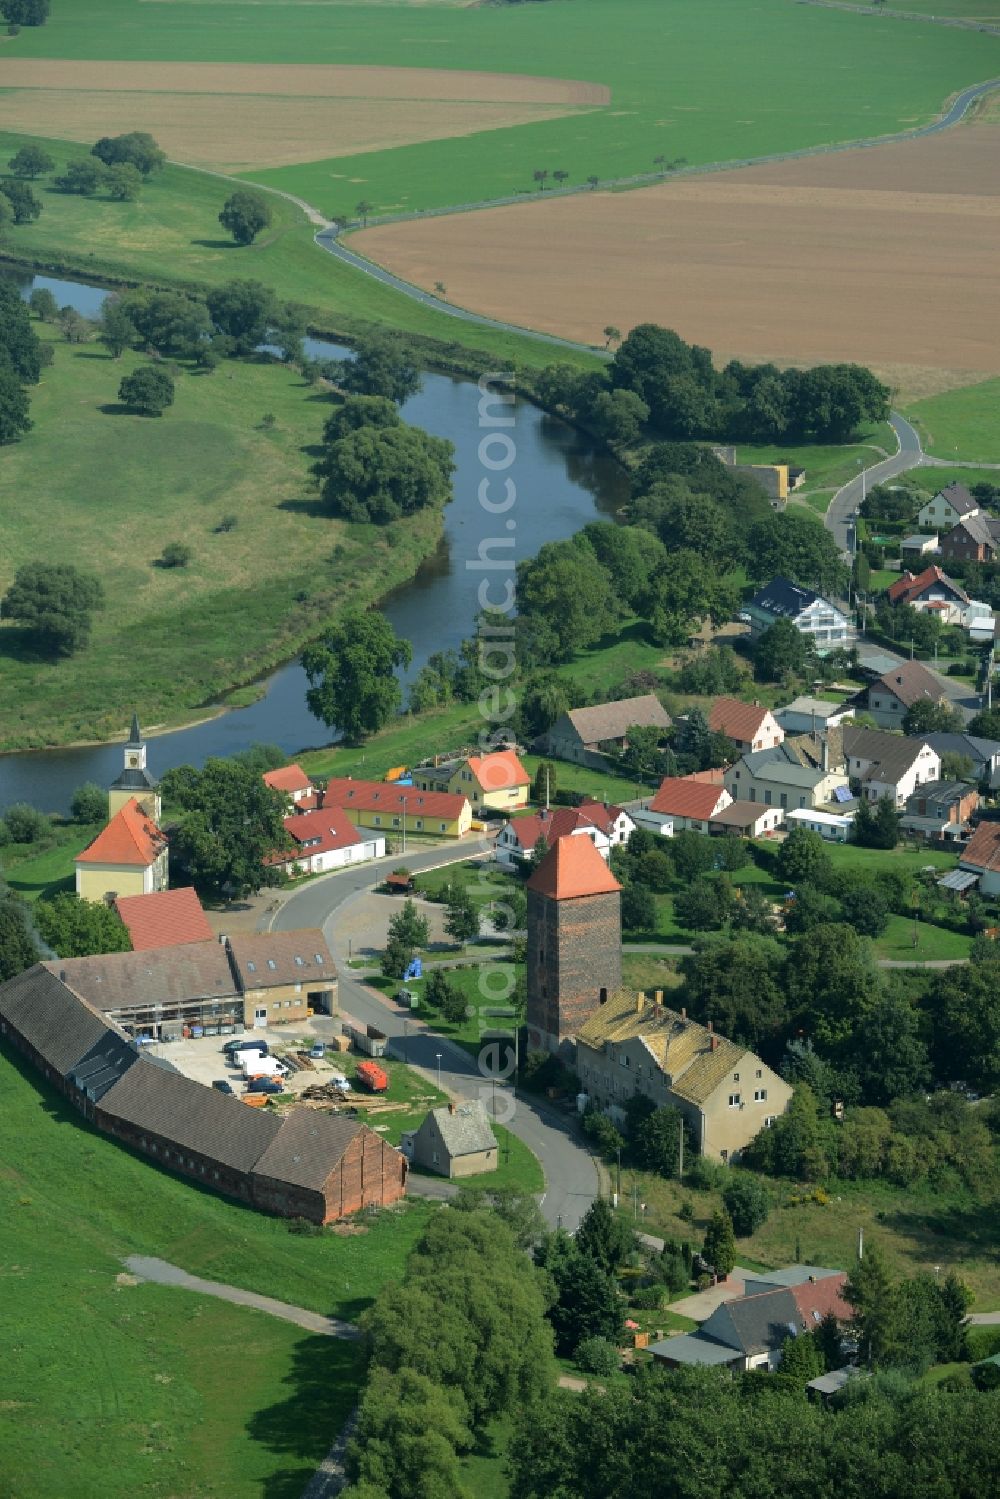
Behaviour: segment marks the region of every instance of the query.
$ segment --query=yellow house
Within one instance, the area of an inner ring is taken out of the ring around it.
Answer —
[[[134,798],[130,798],[92,842],[75,860],[76,892],[80,898],[96,902],[105,901],[118,896],[140,895],[165,890],[168,884],[167,838]]]
[[[133,713],[130,733],[124,747],[124,768],[109,790],[109,818],[114,818],[130,800],[135,799],[142,811],[155,823],[159,823],[161,814],[161,804],[157,780],[147,771],[147,756],[146,745],[142,737],[137,714]]]
[[[513,750],[507,750],[484,755],[451,760],[438,765],[416,767],[412,773],[414,786],[424,791],[444,791],[469,798],[474,815],[489,810],[506,813],[525,807],[528,801],[531,778]]]
[[[442,791],[426,791],[415,785],[365,781],[347,777],[330,779],[323,794],[322,808],[340,807],[355,826],[376,829],[386,835],[406,833],[458,838],[471,829],[472,810],[468,796]]]
[[[307,928],[293,931],[238,935],[226,940],[226,947],[243,997],[244,1025],[247,1029],[261,1029],[277,1025],[304,1022],[313,1012],[334,1015],[337,1011],[337,973],[333,958],[320,928]]]

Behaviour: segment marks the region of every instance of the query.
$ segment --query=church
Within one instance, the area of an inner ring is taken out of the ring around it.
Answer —
[[[168,886],[168,840],[160,828],[161,802],[157,781],[147,769],[147,750],[137,716],[134,712],[128,738],[124,746],[122,771],[109,789],[108,824],[75,859],[76,893],[81,899],[108,903],[116,897],[147,894],[165,890]]]

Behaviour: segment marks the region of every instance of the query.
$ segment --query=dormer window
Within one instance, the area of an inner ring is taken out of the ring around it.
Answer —
[[[276,962],[272,959],[267,959],[267,965],[270,970],[275,971],[277,966]]]

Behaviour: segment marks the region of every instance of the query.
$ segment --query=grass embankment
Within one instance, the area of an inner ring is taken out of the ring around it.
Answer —
[[[9,749],[111,736],[138,700],[148,720],[173,722],[286,659],[347,603],[367,603],[407,578],[440,537],[440,515],[430,512],[388,529],[350,524],[325,515],[307,470],[328,409],[328,398],[295,371],[270,361],[227,361],[210,375],[185,369],[176,378],[176,403],[158,420],[127,413],[116,405],[119,380],[143,360],[132,353],[114,361],[97,343],[79,346],[58,342],[53,329],[35,324],[56,355],[32,396],[33,431],[0,456],[0,525],[7,540],[0,566],[1,593],[19,565],[35,560],[70,563],[101,576],[107,605],[94,615],[92,640],[83,651],[58,664],[36,658],[13,625],[0,629],[0,744]],[[188,567],[165,569],[156,564],[166,543],[184,540],[194,552]],[[224,516],[236,517],[232,531],[217,530]]]
[[[12,890],[29,902],[39,898],[50,898],[62,891],[74,889],[74,860],[77,854],[88,845],[102,828],[104,823],[88,824],[54,821],[50,835],[36,844],[11,844],[0,848],[0,877]]]
[[[122,1257],[133,1252],[158,1256],[208,1278],[234,1284],[321,1312],[354,1319],[401,1269],[430,1209],[414,1201],[362,1224],[356,1234],[294,1237],[283,1220],[269,1219],[171,1176],[91,1130],[69,1106],[20,1064],[0,1056],[0,1208],[5,1226],[4,1274],[9,1285],[0,1310],[5,1357],[0,1389],[5,1418],[0,1436],[0,1461],[15,1499],[62,1499],[68,1490],[129,1499],[139,1492],[167,1499],[196,1494],[256,1499],[264,1491],[280,1499],[299,1495],[357,1396],[364,1370],[358,1349],[246,1310],[167,1288],[118,1286]]]
[[[1000,378],[995,378],[913,403],[903,413],[919,432],[924,449],[931,455],[945,459],[960,459],[966,463],[1000,464],[1000,424],[996,418],[1000,399]],[[940,471],[936,470],[920,478],[939,479]],[[981,475],[996,482],[998,475]]]

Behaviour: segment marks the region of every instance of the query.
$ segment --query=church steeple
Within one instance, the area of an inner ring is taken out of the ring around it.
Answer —
[[[142,735],[137,713],[133,712],[129,734],[123,749],[123,769],[109,790],[109,816],[113,817],[130,798],[136,798],[145,813],[158,823],[160,816],[160,800],[157,780],[147,771],[147,747]]]
[[[143,743],[137,712],[133,711],[130,732],[127,742],[127,747],[141,747]]]

